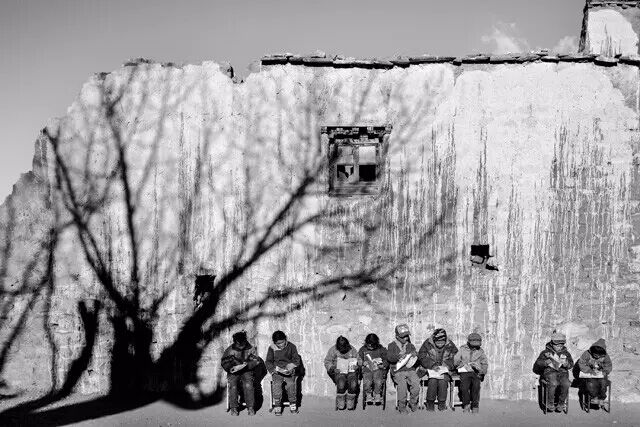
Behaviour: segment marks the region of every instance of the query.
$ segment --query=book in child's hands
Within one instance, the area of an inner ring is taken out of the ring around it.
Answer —
[[[337,360],[337,370],[341,373],[346,373],[355,372],[357,368],[357,359],[355,358],[349,358],[347,359],[338,357]]]
[[[579,376],[581,378],[604,378],[604,374],[600,371],[597,371],[593,373],[588,373],[580,371]]]
[[[438,367],[435,368],[437,369],[429,369],[427,370],[429,379],[430,378],[439,379],[444,379],[444,374],[448,373],[449,372],[447,368],[442,366]]]
[[[280,374],[286,376],[290,376],[292,373],[292,371],[287,369],[276,366],[275,371]]]
[[[231,368],[230,371],[231,373],[235,373],[245,368],[247,365],[246,363],[242,363],[237,365],[236,365]]]

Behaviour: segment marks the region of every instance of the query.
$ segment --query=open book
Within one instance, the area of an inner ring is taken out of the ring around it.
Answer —
[[[428,376],[431,380],[431,378],[438,379],[444,379],[444,374],[450,373],[446,367],[440,366],[441,367],[436,367],[436,369],[429,369],[427,370]]]
[[[294,371],[290,370],[276,366],[275,369],[276,372],[282,375],[287,376],[291,376],[293,372]]]
[[[396,370],[398,370],[404,367],[410,368],[414,366],[417,361],[417,356],[414,354],[406,354],[396,365]]]
[[[592,373],[588,373],[580,371],[579,376],[581,378],[604,378],[604,376],[603,372],[600,371]]]
[[[473,372],[473,370],[471,369],[467,369],[467,365],[463,365],[457,368],[458,373],[464,373]]]
[[[357,359],[355,358],[351,358],[347,359],[338,357],[337,360],[337,370],[341,373],[346,373],[355,372],[357,368]]]
[[[237,365],[236,365],[231,368],[230,371],[231,373],[235,373],[243,369],[247,366],[247,363],[242,363]]]
[[[378,357],[379,358],[372,358],[370,354],[366,354],[368,368],[373,371],[379,369],[382,364],[382,359]]]

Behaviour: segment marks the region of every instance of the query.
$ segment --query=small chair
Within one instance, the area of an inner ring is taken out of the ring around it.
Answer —
[[[455,411],[455,406],[462,407],[462,402],[459,398],[457,399],[454,397],[459,396],[459,393],[456,394],[454,389],[457,387],[459,391],[460,382],[460,378],[459,374],[455,373],[451,373],[450,376],[451,379],[449,385],[449,398],[450,410]]]
[[[545,415],[548,413],[547,403],[548,391],[548,385],[549,385],[547,380],[539,376],[538,389],[538,395],[539,403]],[[567,396],[565,407],[563,411],[565,415],[568,414],[569,400]]]
[[[383,382],[382,389],[382,410],[386,410],[386,393],[387,389],[386,378],[385,376],[385,381]],[[364,395],[363,394],[362,399],[362,409],[365,410],[367,405],[374,405],[374,402],[367,402]],[[396,410],[397,408],[397,392],[396,394]],[[363,393],[364,394],[364,390]]]
[[[588,392],[582,388],[581,388],[579,393],[580,397],[580,402],[583,409],[588,413],[590,412],[592,404],[592,398]],[[607,401],[606,405],[601,406],[605,412],[610,413],[611,411],[611,382],[608,378],[606,381],[606,385]]]
[[[270,380],[270,405],[269,412],[272,412],[275,407],[275,401],[273,395],[273,380]],[[283,407],[291,405],[290,398],[284,388],[283,393],[283,398],[281,403]],[[293,377],[297,384],[298,380],[298,377]],[[297,397],[294,397],[294,400],[297,400]]]

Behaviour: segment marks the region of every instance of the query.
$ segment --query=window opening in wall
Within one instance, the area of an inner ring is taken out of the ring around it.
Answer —
[[[377,194],[381,188],[382,174],[391,126],[328,126],[321,129],[321,134],[328,142],[329,168],[329,194],[334,195],[356,195]]]
[[[482,244],[480,245],[471,245],[470,260],[473,264],[483,265],[488,270],[494,271],[498,271],[498,267],[494,260],[490,259],[494,257],[490,253],[490,244]]]

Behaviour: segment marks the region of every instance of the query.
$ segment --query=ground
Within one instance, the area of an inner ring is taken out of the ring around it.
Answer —
[[[627,426],[640,426],[640,404],[626,404],[613,402],[611,415],[602,411],[593,411],[588,414],[580,410],[576,400],[572,399],[569,414],[552,414],[544,415],[538,408],[535,402],[525,401],[485,400],[481,401],[481,412],[476,415],[463,413],[459,408],[454,412],[432,413],[421,411],[406,415],[400,415],[393,408],[393,403],[387,407],[386,411],[371,407],[364,411],[359,407],[354,411],[334,411],[332,399],[319,397],[305,397],[299,414],[290,414],[287,409],[282,417],[277,417],[264,408],[259,411],[255,417],[249,417],[244,410],[239,417],[232,417],[226,412],[223,404],[199,410],[188,410],[177,408],[165,402],[157,402],[132,410],[90,420],[83,421],[69,425],[89,426],[253,426],[346,426],[418,426],[427,423],[442,426],[464,426],[497,425],[522,427],[551,425],[558,426],[602,426],[606,425]],[[69,404],[73,407],[68,411],[81,411],[82,402],[93,400],[96,396],[75,396],[56,405],[63,408]],[[59,419],[49,416],[45,424],[67,424],[69,418],[66,415]],[[0,408],[11,406],[11,401],[0,402]],[[24,421],[15,425],[27,425],[32,424]]]

